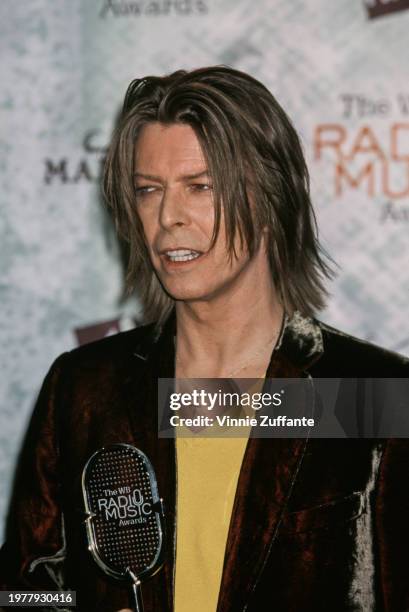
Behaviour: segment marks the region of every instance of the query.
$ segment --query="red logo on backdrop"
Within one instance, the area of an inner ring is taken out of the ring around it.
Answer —
[[[380,198],[384,199],[382,206],[380,221],[409,222],[409,91],[401,90],[389,95],[378,96],[354,92],[344,92],[338,96],[338,120],[316,125],[313,139],[314,157],[317,162],[324,161],[330,184],[334,187],[334,195],[337,199],[354,191],[359,192],[381,204]]]
[[[376,128],[368,124],[352,127],[341,123],[323,124],[316,126],[314,137],[314,151],[316,160],[320,160],[324,151],[331,151],[334,159],[334,173],[333,178],[336,197],[342,196],[347,189],[362,189],[371,198],[380,195],[395,199],[409,198],[409,122],[402,122],[396,121],[383,130],[383,137],[378,133]]]
[[[365,4],[367,9],[369,18],[374,18],[386,15],[395,12],[409,9],[409,0],[365,0]]]

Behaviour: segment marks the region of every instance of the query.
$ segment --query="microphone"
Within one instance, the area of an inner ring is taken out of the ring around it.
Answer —
[[[119,580],[128,580],[131,584],[136,612],[144,612],[140,585],[142,580],[155,574],[163,564],[164,518],[163,500],[159,497],[156,478],[152,465],[146,455],[140,450],[128,444],[119,443],[102,448],[93,454],[85,465],[82,475],[82,486],[86,516],[85,522],[89,549],[98,566],[108,575]]]

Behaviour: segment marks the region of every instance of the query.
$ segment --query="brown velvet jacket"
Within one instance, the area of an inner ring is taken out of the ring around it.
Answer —
[[[249,439],[239,478],[228,536],[217,612],[374,611],[400,612],[409,611],[409,440],[403,439]],[[102,446],[118,442],[130,443],[142,449],[152,461],[166,509],[166,551],[164,568],[142,585],[145,612],[172,612],[176,532],[176,461],[174,440],[157,438],[157,377],[174,377],[174,312],[158,335],[151,324],[77,349],[58,358],[45,379],[20,458],[8,521],[7,538],[0,555],[2,588],[57,588],[55,584],[77,591],[77,611],[111,612],[130,605],[127,587],[104,576],[87,551],[81,489],[81,472],[89,456]],[[409,360],[354,338],[298,313],[285,321],[276,349],[272,352],[267,377],[409,377]]]

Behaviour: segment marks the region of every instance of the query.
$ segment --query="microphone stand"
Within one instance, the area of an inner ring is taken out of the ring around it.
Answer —
[[[127,572],[129,576],[132,581],[132,591],[133,595],[135,612],[144,612],[141,588],[141,582],[129,568],[127,568]]]

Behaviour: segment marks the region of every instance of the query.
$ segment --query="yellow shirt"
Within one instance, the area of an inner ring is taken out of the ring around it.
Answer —
[[[228,532],[238,479],[251,427],[240,427],[240,437],[231,437],[231,431],[226,432],[227,437],[211,437],[211,433],[205,437],[193,436],[184,438],[186,431],[176,436],[177,469],[177,533],[175,591],[175,612],[216,612]]]
[[[198,438],[176,437],[178,483],[177,488],[177,541],[175,589],[175,612],[215,612],[218,598],[227,536],[239,473],[248,437],[228,438]]]

